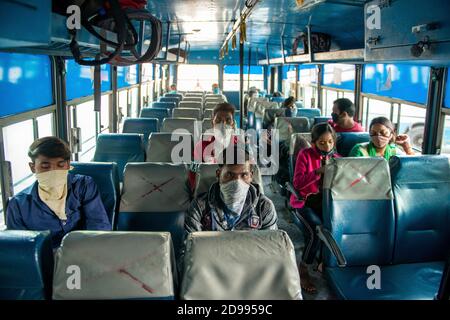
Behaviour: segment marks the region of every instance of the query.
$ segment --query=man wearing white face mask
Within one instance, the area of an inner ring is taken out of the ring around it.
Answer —
[[[194,149],[194,158],[196,162],[216,163],[215,154],[218,154],[232,143],[237,144],[237,136],[233,135],[236,133],[236,125],[234,118],[235,107],[231,104],[227,103],[221,103],[216,105],[213,111],[212,122],[212,129],[207,130],[204,135],[202,140],[197,142]]]
[[[30,146],[28,154],[32,161],[29,163],[31,171],[35,174],[37,181],[32,185],[12,198],[8,204],[6,219],[8,229],[17,230],[51,230],[52,242],[54,247],[58,247],[64,235],[73,230],[85,229],[90,230],[112,230],[111,225],[96,186],[92,178],[87,176],[70,174],[70,150],[65,142],[55,137],[45,137],[37,140]]]
[[[211,185],[209,191],[193,200],[185,218],[185,232],[206,231],[247,230],[277,229],[277,214],[272,201],[262,194],[258,185],[252,183],[253,174],[252,163],[249,153],[238,145],[230,145],[220,156],[219,168],[216,173],[218,181]]]

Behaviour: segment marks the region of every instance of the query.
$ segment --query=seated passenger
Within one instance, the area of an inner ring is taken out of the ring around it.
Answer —
[[[177,92],[177,88],[176,84],[172,84],[171,86],[170,84],[169,92],[167,93],[172,94],[176,94]]]
[[[79,175],[69,174],[70,166],[70,150],[65,142],[56,137],[44,137],[33,142],[29,149],[28,154],[31,159],[30,168],[35,175],[37,181],[32,185],[15,196],[10,200],[7,208],[6,221],[8,229],[19,230],[51,230],[53,247],[59,246],[64,235],[71,231],[83,229],[88,230],[112,230],[111,226],[96,185],[91,177]]]
[[[352,149],[349,155],[351,157],[377,157],[375,156],[384,157],[387,161],[393,156],[402,154],[413,155],[415,154],[410,144],[410,140],[407,134],[396,135],[394,126],[390,120],[384,117],[377,117],[372,120],[369,129],[371,140],[370,142],[362,143],[355,145]]]
[[[291,96],[285,100],[282,105],[280,109],[284,110],[283,111],[283,115],[281,116],[290,117],[296,117],[297,113],[297,107],[295,103],[295,98]]]
[[[302,261],[300,265],[300,271],[301,285],[303,289],[310,293],[316,292],[316,288],[313,283],[309,275],[308,267],[313,263],[320,245],[320,241],[315,231],[317,226],[322,224],[322,191],[323,175],[325,171],[325,166],[330,158],[341,157],[335,152],[336,140],[336,134],[330,124],[326,123],[321,123],[314,126],[311,133],[311,141],[312,147],[299,152],[296,162],[293,180],[294,187],[298,192],[302,199],[298,199],[293,195],[291,195],[290,203],[300,217],[302,222],[305,226],[304,239],[305,237],[305,248],[303,252]]]
[[[281,93],[277,91],[278,92],[274,92],[272,96],[273,97],[282,97],[282,94]]]
[[[242,146],[234,144],[230,146],[220,155],[219,168],[216,173],[218,181],[211,185],[209,191],[199,196],[193,200],[186,215],[185,222],[185,232],[208,231],[277,229],[277,214],[274,206],[271,200],[261,193],[258,185],[252,183],[253,171],[253,160],[247,150]]]
[[[197,162],[216,163],[215,154],[215,150],[218,149],[221,151],[225,148],[232,142],[236,143],[237,137],[232,135],[236,129],[236,124],[234,118],[235,107],[231,104],[227,103],[218,103],[214,109],[211,121],[212,121],[212,129],[206,131],[207,134],[212,134],[206,140],[202,140],[197,142],[194,149],[194,160]]]
[[[332,116],[332,120],[329,121],[336,133],[343,132],[364,132],[363,127],[353,119],[355,112],[355,107],[353,103],[349,99],[345,98],[341,98],[334,101],[333,108],[331,116]]]
[[[221,91],[218,84],[216,83],[215,82],[212,86],[212,93],[215,94],[221,94]]]

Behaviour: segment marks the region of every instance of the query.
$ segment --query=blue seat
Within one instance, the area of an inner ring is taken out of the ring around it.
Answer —
[[[53,255],[50,235],[50,231],[25,231],[7,230],[5,231],[0,231],[0,300],[40,300],[49,299],[51,295],[53,268]]]
[[[178,107],[178,104],[172,101],[162,101],[160,102],[153,102],[150,107],[153,108],[163,108],[172,110],[173,109],[176,107]]]
[[[336,147],[339,154],[344,157],[347,157],[354,146],[359,143],[369,142],[370,141],[370,137],[369,133],[365,132],[347,132],[343,133],[338,133],[337,143]]]
[[[143,108],[141,109],[140,118],[154,118],[158,119],[158,132],[160,128],[164,119],[164,118],[168,118],[170,117],[171,109],[165,108],[156,108],[153,107],[149,108]]]
[[[384,167],[385,160],[381,158],[338,159],[336,168],[340,167],[342,172],[332,170],[325,175],[325,190],[324,225],[331,233],[346,259],[346,268],[338,268],[328,250],[325,255],[326,274],[330,284],[339,297],[346,299],[434,299],[438,292],[446,259],[448,254],[450,239],[450,212],[449,208],[450,190],[450,158],[443,156],[401,156],[390,159],[390,174]],[[380,289],[371,289],[366,285],[371,272],[366,268],[372,265],[380,266]],[[390,182],[391,190],[387,191],[383,181]],[[379,164],[370,168],[377,160]],[[395,198],[391,203],[390,194]],[[382,194],[387,194],[384,200]]]
[[[397,226],[395,244],[394,264],[428,261],[444,261],[450,251],[450,159],[446,156],[398,156],[390,159],[393,190],[395,198],[395,206],[397,217]]]
[[[119,183],[119,175],[117,165],[114,163],[99,163],[91,162],[87,163],[71,162],[73,168],[70,173],[89,176],[93,178],[97,186],[101,196],[103,204],[107,213],[112,226],[114,226],[115,217],[118,210],[118,201],[120,192]]]
[[[273,102],[282,103],[286,100],[285,99],[284,97],[272,97],[270,100]]]
[[[187,182],[188,173],[187,166],[183,164],[159,163],[131,163],[126,166],[124,177],[124,182],[118,219],[117,229],[121,231],[167,231],[171,233],[174,245],[175,252],[178,257],[183,242],[184,232],[184,220],[185,214],[190,204],[190,193]]]
[[[181,100],[177,97],[160,97],[159,100],[159,102],[165,102],[174,103],[176,108],[177,106],[178,108],[178,105],[180,101]]]
[[[314,119],[315,117],[319,117],[321,116],[321,112],[320,109],[314,108],[299,108],[297,111],[297,117],[304,117],[308,118],[311,128],[315,120]]]
[[[166,97],[174,97],[179,99],[180,102],[183,98],[183,95],[182,94],[174,93],[167,93],[163,96]]]
[[[128,162],[145,162],[145,150],[142,138],[142,135],[136,134],[116,134],[112,133],[110,134],[102,134],[98,135],[96,148],[93,161],[100,162],[114,162],[118,165],[119,181],[123,181],[123,173],[125,166]]]
[[[327,122],[332,119],[331,117],[327,117],[323,116],[325,117],[317,116],[319,117],[314,117],[314,120],[313,125],[315,125],[321,123]]]
[[[144,145],[146,146],[148,138],[151,133],[159,131],[159,118],[128,118],[124,120],[122,133],[133,133],[142,134],[143,136]]]

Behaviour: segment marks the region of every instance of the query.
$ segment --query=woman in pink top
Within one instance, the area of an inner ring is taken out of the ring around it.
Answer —
[[[339,157],[335,150],[336,140],[336,133],[330,124],[326,123],[321,123],[316,125],[312,128],[311,137],[312,147],[299,152],[296,162],[293,183],[294,187],[298,192],[302,199],[298,199],[292,194],[290,201],[292,207],[296,209],[296,212],[299,218],[305,226],[304,234],[305,242],[305,247],[300,268],[301,280],[302,288],[311,294],[317,291],[310,278],[308,270],[308,266],[312,264],[319,248],[320,242],[315,231],[317,226],[322,224],[322,182],[325,169],[324,167],[329,159]]]

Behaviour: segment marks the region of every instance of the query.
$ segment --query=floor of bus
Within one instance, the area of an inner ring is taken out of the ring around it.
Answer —
[[[278,187],[271,185],[271,176],[263,176],[264,192],[273,202],[278,214],[278,227],[288,233],[294,245],[296,254],[297,264],[301,259],[302,252],[304,248],[304,243],[303,236],[300,230],[293,222],[290,211],[285,206],[285,199],[280,195]],[[317,288],[317,293],[313,294],[309,294],[302,290],[303,298],[306,300],[326,300],[335,299],[334,295],[327,283],[325,278],[322,273],[313,270],[310,274]],[[313,269],[317,269],[317,263],[315,263]]]

